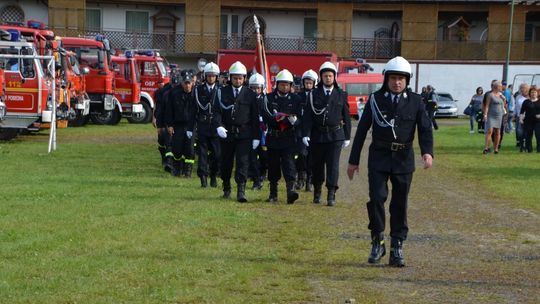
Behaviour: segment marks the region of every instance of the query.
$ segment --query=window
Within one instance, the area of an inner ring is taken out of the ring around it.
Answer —
[[[143,64],[141,74],[151,76],[157,76],[158,74],[157,67],[156,69],[156,64],[153,62],[143,62]]]
[[[355,96],[370,95],[371,93],[376,91],[382,87],[382,84],[378,83],[349,83],[347,84],[346,85],[346,90],[349,96]]]
[[[101,29],[101,10],[97,9],[87,9],[86,12],[86,29],[91,30],[100,31]]]
[[[231,15],[231,33],[233,34],[237,34],[238,32],[238,24],[239,16],[237,15]]]
[[[18,6],[16,5],[8,5],[1,9],[0,14],[0,23],[6,23],[10,22],[23,23],[25,19],[24,11]]]
[[[308,17],[304,18],[304,37],[307,38],[316,38],[317,32],[317,18],[313,17]]]
[[[147,12],[131,11],[126,11],[126,31],[131,32],[148,32],[149,24],[149,13]]]

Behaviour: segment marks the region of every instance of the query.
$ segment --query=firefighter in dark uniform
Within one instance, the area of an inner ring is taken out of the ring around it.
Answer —
[[[368,130],[372,128],[372,141],[369,148],[368,165],[369,191],[369,201],[367,205],[372,242],[372,249],[368,259],[368,263],[378,263],[386,253],[384,241],[385,219],[385,213],[384,204],[388,196],[388,179],[392,185],[392,195],[390,203],[390,226],[391,250],[389,262],[391,266],[401,267],[405,265],[403,255],[402,245],[408,234],[407,215],[408,195],[413,174],[415,169],[414,152],[412,147],[415,129],[418,130],[419,143],[425,169],[432,167],[433,149],[433,139],[431,122],[425,110],[425,106],[420,95],[413,93],[407,88],[412,74],[410,64],[403,57],[395,57],[386,64],[384,71],[384,83],[382,88],[370,96],[358,125],[349,160],[348,175],[352,181],[355,172],[358,172],[360,155]]]
[[[194,162],[194,156],[193,143],[192,139],[195,119],[194,119],[196,111],[194,97],[192,91],[193,81],[192,74],[184,70],[181,74],[181,86],[178,86],[171,91],[166,105],[165,122],[167,126],[167,130],[171,138],[173,162],[173,168],[171,172],[172,176],[178,176],[182,175],[189,177],[187,166],[191,172],[191,167]]]
[[[297,147],[298,149],[296,157],[296,168],[298,172],[298,178],[295,186],[298,191],[305,187],[305,191],[309,192],[313,191],[312,175],[311,168],[309,150],[302,141],[302,132],[301,128],[297,128]],[[299,94],[301,101],[302,113],[299,118],[302,119],[307,103],[308,97],[310,93],[316,86],[318,79],[318,74],[314,71],[310,69],[303,74],[301,79],[302,83],[302,90]]]
[[[286,182],[287,196],[287,203],[292,205],[298,198],[298,194],[295,190],[294,186],[297,173],[294,161],[294,155],[297,149],[296,141],[297,137],[296,128],[300,127],[301,105],[301,101],[299,96],[291,92],[291,87],[293,83],[293,76],[288,70],[284,69],[276,75],[277,89],[266,96],[264,106],[261,113],[264,121],[268,128],[266,142],[268,149],[268,178],[270,185],[270,193],[267,202],[277,202],[278,194],[278,182],[281,177],[281,171]]]
[[[266,136],[267,128],[263,121],[262,116],[259,116],[260,144],[258,148],[250,152],[250,163],[248,171],[248,175],[253,181],[252,190],[258,190],[262,189],[264,180],[266,176],[267,166],[267,157]],[[264,91],[265,87],[265,79],[260,73],[255,73],[249,77],[249,88],[255,92],[260,114],[262,109],[265,95]]]
[[[169,164],[166,156],[167,150],[170,150],[170,137],[167,130],[164,119],[166,101],[168,97],[169,93],[174,87],[178,85],[179,81],[179,76],[177,72],[173,66],[171,73],[171,78],[170,82],[158,89],[155,93],[155,107],[152,120],[154,127],[156,127],[158,135],[158,149],[160,153],[162,161],[162,165],[164,170],[170,172],[172,168],[170,162]]]
[[[435,115],[437,111],[438,105],[437,106],[438,97],[433,86],[429,85],[427,85],[426,89],[427,89],[425,103],[426,110],[430,119],[432,123],[433,128],[438,131],[438,125],[436,121]]]
[[[307,104],[304,112],[303,127],[303,136],[302,141],[310,149],[312,165],[312,177],[314,188],[314,196],[313,203],[317,204],[321,203],[322,184],[326,178],[326,186],[328,190],[327,199],[327,206],[335,206],[335,194],[338,187],[339,165],[339,161],[341,150],[349,145],[350,141],[351,124],[347,99],[347,93],[340,89],[336,81],[337,68],[330,62],[326,62],[321,65],[319,71],[320,81],[318,87],[309,94]]]
[[[219,165],[221,157],[221,149],[219,139],[216,130],[217,126],[214,125],[213,116],[215,111],[214,106],[218,97],[219,89],[217,82],[217,77],[220,72],[219,68],[215,63],[211,62],[204,65],[203,73],[204,83],[196,87],[194,94],[197,107],[196,114],[196,122],[198,153],[198,160],[197,175],[200,177],[201,187],[206,188],[208,184],[208,176],[210,176],[210,187],[217,187],[217,178],[219,171]]]
[[[214,108],[216,110],[214,116],[215,124],[219,126],[217,129],[218,136],[222,138],[221,143],[222,160],[221,163],[221,176],[223,183],[223,198],[229,198],[231,193],[231,187],[230,180],[232,173],[233,164],[236,160],[235,180],[237,184],[237,201],[242,203],[247,202],[245,192],[249,162],[250,149],[256,149],[260,143],[259,136],[259,115],[255,92],[244,86],[247,73],[246,68],[243,64],[237,61],[230,66],[229,71],[229,78],[232,84],[221,89],[220,98]]]

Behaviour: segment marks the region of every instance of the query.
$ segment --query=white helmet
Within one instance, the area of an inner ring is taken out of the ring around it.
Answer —
[[[383,75],[392,74],[398,74],[403,75],[410,79],[412,75],[412,71],[411,66],[407,60],[400,56],[397,56],[388,61],[385,66],[383,71]]]
[[[204,66],[203,71],[205,77],[209,74],[219,75],[220,71],[218,65],[212,62],[208,63]]]
[[[241,62],[237,61],[230,66],[228,73],[229,71],[229,76],[232,75],[247,75],[247,70],[245,66]]]
[[[317,83],[318,79],[318,74],[314,71],[311,69],[309,70],[307,70],[302,76],[302,80],[306,79],[310,79]]]
[[[335,65],[331,62],[330,61],[326,61],[321,65],[319,70],[319,74],[321,74],[325,71],[332,71],[334,74],[335,76],[337,73],[337,69]]]
[[[281,70],[276,76],[276,83],[279,82],[285,82],[292,83],[294,82],[293,75],[286,69]]]
[[[254,73],[249,79],[249,86],[257,86],[264,87],[265,83],[265,79],[264,78],[261,74],[257,73]]]

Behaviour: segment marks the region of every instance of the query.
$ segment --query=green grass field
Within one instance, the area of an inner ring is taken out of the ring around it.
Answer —
[[[380,268],[362,266],[369,250],[368,231],[354,220],[364,205],[338,202],[338,207],[313,206],[307,193],[303,194],[298,204],[288,206],[283,203],[284,189],[280,184],[281,203],[277,205],[264,203],[268,190],[247,192],[251,203],[239,204],[232,200],[222,200],[220,189],[201,189],[197,179],[172,178],[162,171],[151,125],[120,124],[114,127],[90,126],[58,130],[58,151],[47,155],[47,132],[22,137],[0,145],[1,179],[0,228],[0,303],[271,303],[340,302],[353,297],[359,303],[386,302],[387,296],[360,282],[351,290],[323,284],[330,277],[334,283],[352,277],[363,280],[378,279]],[[478,193],[506,201],[516,207],[538,212],[538,185],[540,181],[540,154],[519,154],[512,146],[515,140],[506,141],[500,155],[482,155],[481,135],[469,135],[464,124],[444,127],[436,133],[436,168],[432,174],[446,176],[449,183],[460,183]],[[360,244],[341,235],[359,232],[365,241]],[[463,295],[454,294],[456,301]]]

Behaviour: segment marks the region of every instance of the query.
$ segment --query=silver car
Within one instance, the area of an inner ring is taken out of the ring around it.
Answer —
[[[438,99],[437,100],[437,109],[435,115],[437,117],[452,117],[457,118],[458,116],[458,111],[457,100],[454,99],[450,93],[444,92],[437,92]]]

